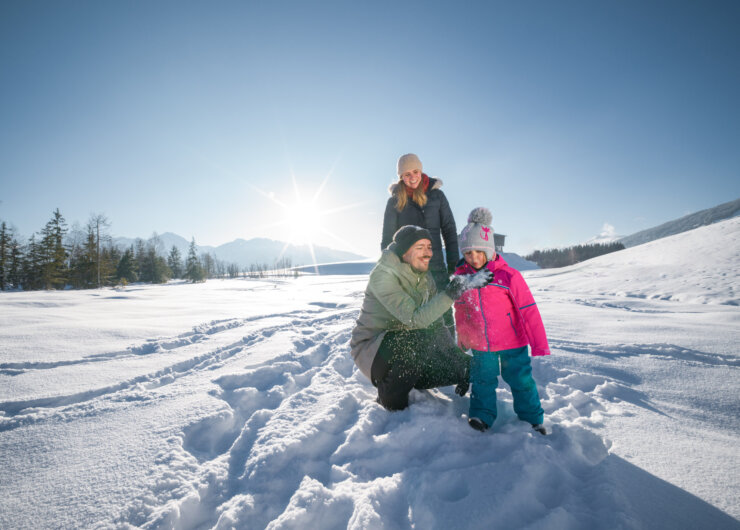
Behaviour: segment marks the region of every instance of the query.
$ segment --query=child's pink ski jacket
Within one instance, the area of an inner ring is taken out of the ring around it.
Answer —
[[[458,343],[464,349],[472,349],[480,351],[499,351],[517,348],[530,344],[532,356],[550,355],[550,351],[543,323],[535,301],[524,279],[518,271],[510,267],[501,256],[497,255],[496,259],[487,263],[486,267],[494,273],[492,283],[482,288],[469,290],[454,304]],[[469,264],[465,263],[456,269],[455,274],[472,274],[476,272]]]

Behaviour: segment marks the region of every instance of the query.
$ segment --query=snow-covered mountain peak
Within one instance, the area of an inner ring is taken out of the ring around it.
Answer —
[[[608,223],[604,223],[601,231],[598,235],[593,237],[585,242],[584,243],[585,245],[602,244],[611,243],[617,241],[623,237],[623,236],[617,234],[614,226]]]

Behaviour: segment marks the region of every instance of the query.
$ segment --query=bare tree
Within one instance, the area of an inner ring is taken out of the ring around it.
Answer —
[[[95,234],[97,277],[97,287],[101,288],[101,235],[104,240],[109,241],[111,236],[107,233],[107,229],[110,228],[110,222],[104,214],[96,213],[98,214],[92,214],[88,222],[88,230]]]

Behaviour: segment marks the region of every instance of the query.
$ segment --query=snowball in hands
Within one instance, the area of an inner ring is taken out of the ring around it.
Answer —
[[[454,300],[456,300],[467,290],[483,287],[489,284],[493,277],[493,272],[487,269],[483,269],[472,275],[456,275],[451,278],[449,283],[445,290],[448,295]]]

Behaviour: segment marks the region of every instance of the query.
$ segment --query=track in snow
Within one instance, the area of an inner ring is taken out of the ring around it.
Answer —
[[[266,344],[278,337],[290,346],[261,363],[215,378],[212,394],[224,402],[220,411],[184,427],[177,443],[160,455],[159,464],[151,473],[149,489],[124,510],[115,523],[146,528],[306,528],[365,528],[379,526],[444,528],[470,520],[471,513],[489,513],[493,502],[500,523],[577,528],[629,527],[645,515],[636,513],[635,499],[624,493],[624,481],[631,481],[642,471],[609,454],[610,443],[592,431],[612,416],[631,416],[630,407],[636,406],[659,412],[648,396],[630,388],[629,374],[591,374],[558,365],[557,356],[567,350],[596,355],[678,355],[687,359],[722,363],[725,359],[664,345],[623,345],[606,352],[593,345],[559,342],[552,358],[534,360],[535,370],[551,435],[542,438],[514,417],[509,389],[499,390],[501,414],[490,437],[470,430],[464,420],[468,400],[455,397],[449,389],[412,393],[412,406],[406,411],[390,414],[374,402],[374,388],[353,368],[348,343],[356,312],[340,311],[321,317],[295,318],[289,327],[257,334]],[[683,504],[706,519],[709,512],[720,528],[732,528],[732,520],[690,496],[674,493],[676,518],[684,517],[679,506]],[[515,508],[521,495],[534,495],[525,518]],[[654,480],[658,487],[666,487],[658,479],[640,476],[640,485]]]

